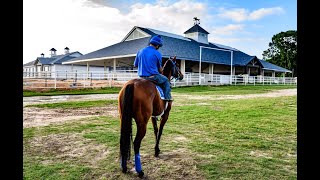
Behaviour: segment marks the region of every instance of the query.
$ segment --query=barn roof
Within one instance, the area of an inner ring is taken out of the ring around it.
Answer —
[[[209,32],[208,32],[202,28],[202,27],[197,24],[195,25],[186,31],[185,30],[184,34],[188,33],[199,32],[207,34],[209,34]]]
[[[134,56],[141,49],[148,46],[150,38],[157,34],[162,36],[163,42],[163,46],[159,50],[164,58],[168,58],[174,55],[179,59],[188,60],[192,61],[199,62],[200,52],[200,46],[225,50],[233,50],[233,61],[232,65],[237,66],[245,66],[256,56],[251,56],[243,52],[231,47],[214,43],[205,44],[182,36],[149,28],[145,28],[136,26],[129,32],[131,32],[136,28],[138,28],[151,36],[147,37],[131,40],[127,41],[124,39],[120,42],[112,45],[92,52],[84,55],[77,58],[71,59],[65,62],[70,62],[93,59],[108,57],[125,56]],[[229,51],[225,51],[202,48],[202,53],[201,62],[213,63],[216,64],[231,65],[231,54]],[[288,72],[290,71],[274,65],[271,67],[280,72]],[[270,69],[271,65],[265,63],[264,66]]]
[[[289,72],[291,73],[292,71],[286,69],[271,63],[264,60],[259,60],[261,63],[263,67],[263,69],[268,70],[272,70],[278,72]]]
[[[74,52],[66,54],[61,55],[57,55],[53,57],[37,57],[37,59],[28,63],[27,63],[22,66],[28,66],[33,65],[38,62],[39,62],[44,65],[57,64],[63,64],[61,63],[74,58],[76,57],[71,56],[76,53],[80,53],[82,55],[80,52],[76,51],[77,52]]]
[[[30,66],[34,65],[34,64],[36,60],[34,60],[32,61],[27,63],[22,66]]]

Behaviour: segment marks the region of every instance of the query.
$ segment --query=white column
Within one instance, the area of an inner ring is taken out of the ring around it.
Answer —
[[[209,74],[213,74],[214,64],[209,64]]]
[[[231,51],[231,64],[230,62],[231,65],[230,72],[231,70],[230,75],[230,84],[232,84],[232,78],[233,80],[232,76],[234,75],[233,70],[233,65],[232,67],[233,61],[233,51]]]
[[[200,45],[200,52],[199,65],[199,85],[201,85],[201,61],[202,55],[201,57],[202,53],[202,48]]]
[[[87,62],[87,78],[89,78],[89,62]]]
[[[272,77],[275,77],[275,71],[272,72]]]
[[[113,70],[115,74],[116,72],[116,59],[113,59]]]
[[[250,67],[248,67],[248,76],[250,76]]]
[[[106,78],[106,61],[104,61],[104,78]]]
[[[181,73],[184,74],[185,74],[185,60],[181,60],[180,69]]]
[[[235,71],[236,67],[234,65],[233,68],[232,74],[235,75]]]

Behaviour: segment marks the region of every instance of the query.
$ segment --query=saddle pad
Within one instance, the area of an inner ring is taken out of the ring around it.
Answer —
[[[157,85],[156,84],[156,88],[159,94],[160,94],[160,97],[163,101],[165,99],[164,94],[162,88]]]

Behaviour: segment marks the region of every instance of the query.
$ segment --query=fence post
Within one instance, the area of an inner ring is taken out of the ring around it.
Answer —
[[[272,77],[269,78],[270,82],[270,86],[271,85],[272,79]]]
[[[188,80],[189,78],[188,79],[189,75],[187,73],[186,83],[187,81],[186,85],[187,84],[188,87]]]

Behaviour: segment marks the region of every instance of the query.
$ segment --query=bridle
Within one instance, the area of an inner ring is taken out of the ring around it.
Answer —
[[[175,78],[177,80],[182,80],[183,75],[181,73],[179,69],[176,65],[176,62],[172,61],[174,60],[170,58],[171,59],[168,59],[165,63],[163,67],[165,67],[167,64],[169,60],[172,64],[172,66],[171,73],[172,71],[172,76],[170,80],[170,81]]]

